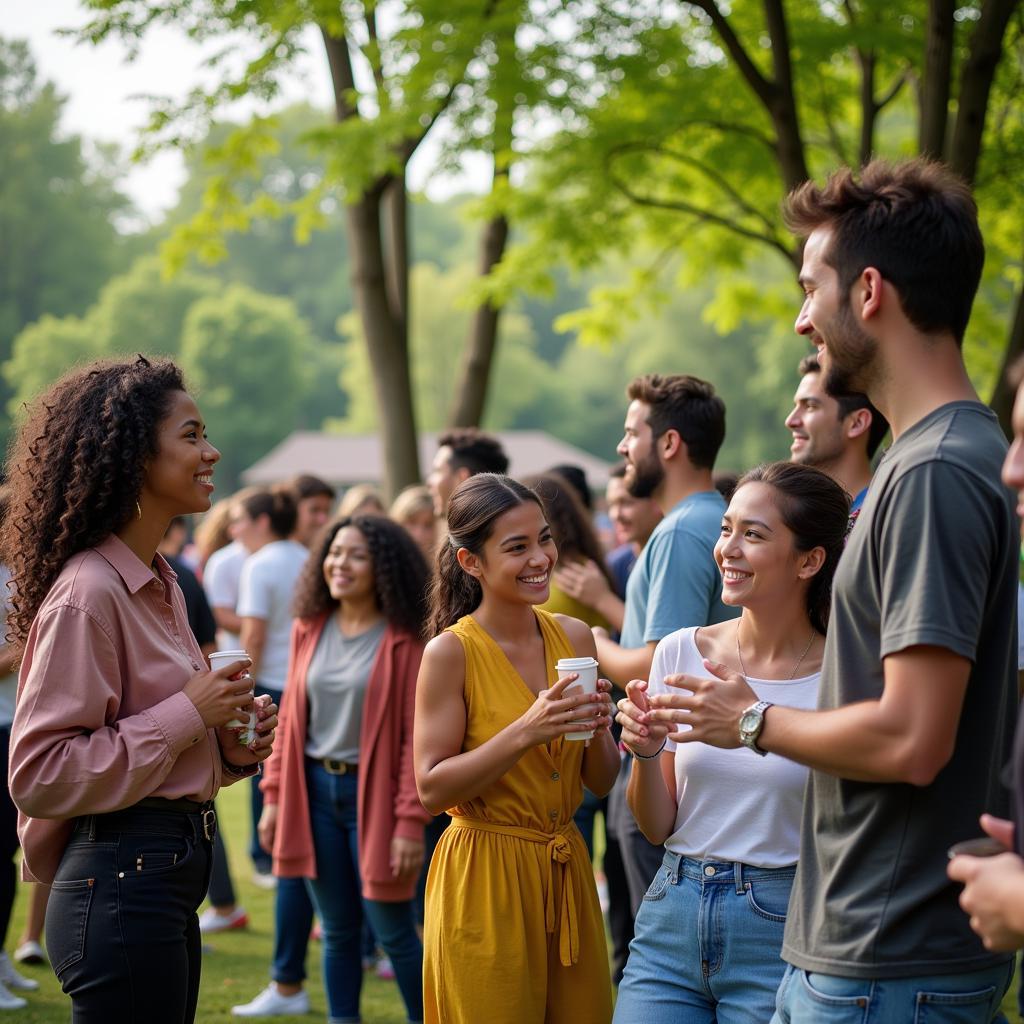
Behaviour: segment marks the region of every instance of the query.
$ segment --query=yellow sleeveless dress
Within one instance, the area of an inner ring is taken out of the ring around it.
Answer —
[[[572,818],[582,799],[581,771],[584,743],[560,739],[531,749],[505,775],[476,798],[449,810],[453,820],[437,846],[429,871],[426,892],[424,951],[424,1019],[427,1024],[607,1024],[611,1018],[611,987],[604,927],[587,848]],[[522,715],[536,698],[493,638],[468,615],[449,629],[461,640],[466,658],[465,695],[467,726],[463,750],[476,749]],[[553,684],[557,659],[576,656],[567,635],[551,614],[535,609],[544,640],[548,679]]]

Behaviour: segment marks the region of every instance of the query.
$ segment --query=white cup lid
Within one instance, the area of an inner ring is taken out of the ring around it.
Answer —
[[[212,658],[228,658],[235,660],[247,659],[249,656],[245,650],[240,649],[238,650],[227,650],[214,652],[208,657]]]
[[[559,659],[556,663],[556,669],[568,672],[597,667],[597,661],[591,657],[575,657],[573,658],[565,658]]]

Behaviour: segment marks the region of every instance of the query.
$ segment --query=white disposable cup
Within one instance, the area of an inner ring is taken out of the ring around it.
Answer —
[[[243,746],[248,746],[256,737],[257,714],[254,709],[248,713],[239,712],[239,716],[226,723],[226,727],[238,730],[238,743]],[[246,660],[250,657],[245,650],[238,649],[213,652],[208,658],[212,669],[216,671],[234,662]]]
[[[581,658],[567,658],[559,659],[556,664],[556,672],[560,678],[572,673],[577,673],[579,677],[565,692],[568,696],[582,692],[588,694],[597,693],[598,665],[596,660],[590,657]],[[564,734],[564,739],[574,741],[585,741],[593,738],[594,730]]]

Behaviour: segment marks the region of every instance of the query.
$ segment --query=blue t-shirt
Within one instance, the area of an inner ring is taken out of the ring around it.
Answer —
[[[721,577],[713,556],[714,546],[720,534],[726,503],[717,490],[692,494],[679,502],[654,529],[628,580],[621,646],[631,649],[641,648],[681,628],[707,625],[736,617],[741,609],[728,607],[721,602]]]

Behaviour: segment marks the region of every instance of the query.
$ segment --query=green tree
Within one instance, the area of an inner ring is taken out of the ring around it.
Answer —
[[[290,300],[261,295],[241,285],[232,285],[220,295],[201,298],[189,308],[182,330],[180,359],[205,420],[210,437],[223,454],[217,475],[233,488],[242,470],[295,430],[297,415],[311,368],[307,358],[311,344],[310,331]]]
[[[1024,215],[1023,163],[1001,157],[1024,118],[1024,92],[1020,88],[1022,26],[1019,0],[978,0],[958,5],[935,0],[892,5],[881,0],[846,0],[842,3],[800,3],[769,0],[727,6],[712,0],[676,4],[607,3],[581,9],[581,36],[590,41],[596,87],[564,132],[554,135],[513,211],[517,222],[529,226],[527,243],[508,254],[491,283],[494,290],[535,275],[544,262],[597,266],[611,254],[643,253],[647,262],[593,297],[606,316],[587,319],[594,339],[621,336],[631,311],[651,297],[713,278],[718,285],[706,311],[722,331],[767,302],[766,286],[749,287],[758,253],[768,252],[789,272],[780,285],[792,302],[799,247],[781,224],[780,201],[790,188],[841,163],[855,166],[875,155],[941,154],[975,186],[991,254],[986,287],[967,343],[974,367],[986,367],[986,386],[1003,350],[1024,344],[1015,331],[1006,346],[1007,293],[1018,294]],[[1001,320],[1002,342],[993,346],[992,329]]]
[[[82,313],[93,302],[100,287],[123,262],[127,250],[114,227],[115,218],[129,209],[126,200],[114,189],[113,176],[102,152],[87,161],[81,139],[61,133],[59,124],[64,101],[51,83],[41,82],[26,42],[0,38],[0,361],[11,358],[13,341],[20,329],[47,314],[57,317]],[[0,389],[0,409],[8,406],[12,392]],[[5,434],[9,424],[0,414],[0,435]]]

